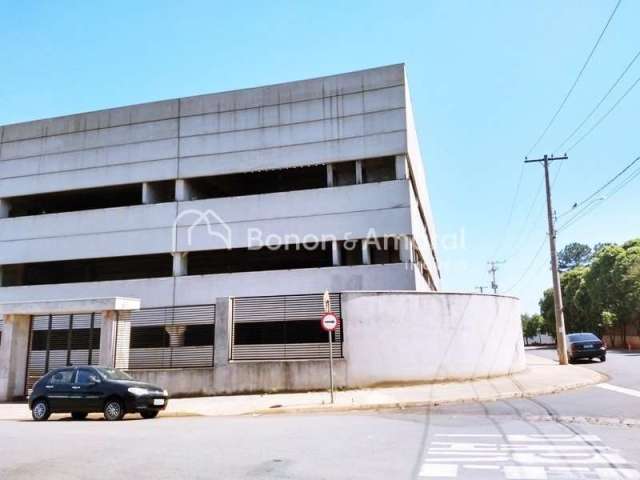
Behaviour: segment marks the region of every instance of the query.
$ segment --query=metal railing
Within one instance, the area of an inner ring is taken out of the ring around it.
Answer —
[[[232,316],[232,347],[231,356],[232,360],[277,360],[324,359],[329,357],[328,335],[320,325],[320,319],[324,311],[323,294],[257,297],[241,297],[233,299]],[[338,358],[342,357],[343,330],[341,321],[340,327],[333,333],[334,347],[334,356]],[[339,293],[330,294],[332,311],[341,317],[341,297]]]
[[[156,369],[198,367],[213,367],[215,324],[215,304],[204,305],[152,308],[132,312],[130,318],[131,322],[130,339],[128,355],[128,369]]]

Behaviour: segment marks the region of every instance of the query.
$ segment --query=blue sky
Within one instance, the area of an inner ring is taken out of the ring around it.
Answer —
[[[498,271],[498,282],[504,290],[520,280],[511,293],[521,296],[525,311],[535,311],[542,290],[551,284],[546,249],[532,262],[546,235],[542,196],[530,207],[543,173],[539,166],[527,166],[510,227],[505,229],[524,155],[537,138],[569,88],[615,4],[615,0],[569,1],[458,1],[242,2],[12,2],[0,0],[0,124],[22,121],[148,101],[288,81],[401,62],[407,63],[413,103],[438,233],[445,244],[439,247],[444,290],[465,290],[488,284],[487,259],[509,259]],[[640,153],[639,133],[640,87],[636,88],[601,126],[572,151],[555,185],[554,202],[559,213],[586,196]],[[584,118],[640,47],[640,1],[624,0],[583,77],[553,127],[532,156],[550,152]],[[574,240],[590,244],[605,241],[622,241],[640,235],[640,179],[601,204],[592,213],[559,234],[559,247]],[[612,102],[640,75],[639,60],[612,95]]]

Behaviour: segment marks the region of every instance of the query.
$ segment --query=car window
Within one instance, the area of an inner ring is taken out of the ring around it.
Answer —
[[[582,333],[578,334],[571,334],[568,336],[570,341],[576,342],[581,341],[599,341],[599,339],[594,335],[590,333]]]
[[[132,377],[120,370],[113,368],[107,368],[104,367],[96,369],[107,379],[110,380],[132,380]]]
[[[98,377],[96,372],[90,369],[78,369],[78,371],[76,379],[76,383],[86,385],[90,384],[97,383]]]
[[[55,373],[51,377],[48,383],[54,385],[61,384],[67,384],[72,382],[74,371],[74,369],[66,369]]]

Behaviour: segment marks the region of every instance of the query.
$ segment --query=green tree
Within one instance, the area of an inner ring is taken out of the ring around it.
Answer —
[[[587,265],[591,259],[592,253],[591,248],[587,245],[576,242],[572,242],[564,247],[558,254],[558,263],[560,271],[567,271],[577,267]]]
[[[528,344],[528,339],[537,336],[540,332],[543,324],[543,320],[541,316],[537,314],[531,315],[526,314],[522,314],[521,317],[523,336],[525,340],[525,344],[529,345]]]

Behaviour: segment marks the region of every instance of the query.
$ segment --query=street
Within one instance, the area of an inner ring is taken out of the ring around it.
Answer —
[[[619,423],[621,418],[640,422],[640,398],[597,386],[559,394],[527,399],[445,406],[423,409],[336,414],[161,418],[149,421],[130,415],[124,422],[108,423],[95,416],[86,421],[71,421],[67,418],[42,423],[11,421],[0,422],[0,479],[43,478],[101,478],[128,477],[133,473],[140,478],[426,478],[511,479],[638,479],[640,466],[640,425],[626,426]],[[597,369],[611,377],[607,384],[640,390],[640,355],[610,352],[606,363],[585,363],[585,367]],[[536,355],[554,356],[552,350],[536,350]]]

